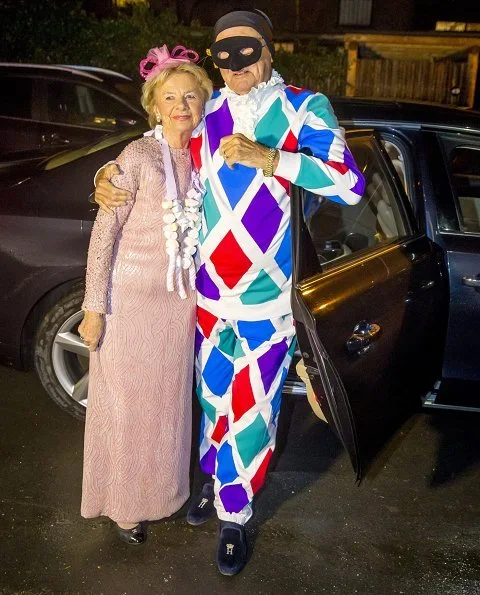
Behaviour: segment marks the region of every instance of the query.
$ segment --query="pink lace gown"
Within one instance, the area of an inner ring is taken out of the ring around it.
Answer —
[[[181,507],[189,496],[189,468],[191,441],[191,406],[195,320],[195,293],[187,289],[187,299],[181,300],[177,292],[166,292],[167,257],[165,246],[162,202],[166,197],[165,177],[160,143],[152,137],[145,137],[127,146],[117,160],[122,172],[112,180],[115,185],[131,191],[134,199],[116,210],[113,216],[99,211],[92,232],[88,257],[84,309],[105,313],[105,332],[97,350],[91,354],[88,400],[85,433],[83,483],[81,515],[88,518],[105,515],[118,522],[136,522],[159,519],[171,515]],[[189,150],[170,149],[180,200],[190,187],[191,161]]]

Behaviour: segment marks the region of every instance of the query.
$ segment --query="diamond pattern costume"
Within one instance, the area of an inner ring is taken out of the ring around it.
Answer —
[[[244,524],[251,514],[249,503],[263,483],[268,463],[275,447],[276,425],[281,402],[282,386],[288,371],[295,345],[292,315],[288,314],[273,320],[253,321],[228,321],[216,318],[206,311],[198,308],[196,354],[198,384],[197,393],[204,412],[201,433],[200,457],[203,470],[216,478],[215,487],[217,515],[221,518]]]
[[[238,95],[226,87],[216,94],[206,107],[204,123],[191,140],[192,155],[206,189],[203,201],[203,217],[197,261],[197,292],[198,314],[196,350],[197,392],[204,411],[200,454],[203,471],[213,474],[215,482],[215,504],[219,518],[243,524],[251,517],[251,499],[262,484],[275,443],[276,426],[283,382],[287,373],[295,343],[290,301],[292,267],[289,184],[293,183],[337,202],[355,204],[360,200],[364,187],[364,178],[357,168],[328,100],[324,95],[285,85],[275,70],[269,82],[261,84],[245,95]],[[264,145],[279,149],[280,160],[273,177],[265,177],[262,170],[236,164],[230,170],[219,153],[220,138],[238,132]],[[299,152],[308,149],[309,155]]]

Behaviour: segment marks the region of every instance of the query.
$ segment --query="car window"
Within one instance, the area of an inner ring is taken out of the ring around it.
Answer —
[[[138,121],[138,116],[121,103],[105,93],[84,85],[57,81],[50,81],[47,85],[47,100],[49,120],[53,122],[86,126],[110,130],[114,130],[122,123],[118,120],[130,117],[134,121]]]
[[[32,115],[32,80],[28,78],[18,77],[2,77],[1,82],[2,90],[0,94],[0,115],[14,117],[31,119]]]
[[[363,197],[357,205],[346,205],[331,201],[324,197],[319,197],[309,192],[304,195],[304,217],[321,263],[347,257],[360,250],[378,246],[406,236],[406,226],[403,219],[401,203],[402,199],[391,185],[387,169],[378,151],[374,147],[372,140],[364,137],[348,139],[349,146],[360,169],[366,177],[366,189]]]
[[[141,105],[141,100],[142,88],[140,83],[136,84],[129,81],[121,81],[114,84],[115,89],[118,91],[121,96],[128,98],[130,104],[136,106],[141,110],[143,109]]]
[[[452,184],[457,200],[460,227],[461,231],[468,233],[480,233],[480,148],[466,147],[457,147],[451,151],[448,165],[450,173]]]
[[[107,161],[115,157],[121,152],[127,141],[131,141],[140,137],[148,129],[145,120],[140,120],[136,125],[124,128],[115,133],[103,135],[101,139],[87,145],[63,152],[53,156],[43,163],[44,170],[51,170],[87,156],[103,150],[108,151],[109,148],[119,146],[115,153],[108,152],[108,156],[104,159]]]
[[[401,148],[391,141],[392,140],[382,139],[382,143],[387,153],[398,176],[405,192],[406,196],[410,199],[410,193],[409,188],[407,182],[407,176],[406,165],[404,157]]]

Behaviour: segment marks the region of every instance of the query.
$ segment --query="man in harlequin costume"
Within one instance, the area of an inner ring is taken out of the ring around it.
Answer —
[[[203,411],[201,430],[200,463],[203,471],[213,478],[205,483],[200,494],[192,499],[187,516],[189,524],[200,525],[216,515],[220,521],[217,564],[221,574],[234,575],[245,566],[247,558],[246,524],[252,515],[252,500],[263,484],[274,447],[283,386],[295,347],[295,332],[291,306],[292,265],[289,184],[295,184],[337,202],[355,205],[361,198],[365,183],[346,144],[344,136],[327,98],[322,94],[285,85],[281,77],[272,67],[274,48],[271,21],[261,12],[233,11],[220,18],[214,28],[214,42],[209,51],[226,84],[206,105],[204,122],[191,142],[192,157],[207,191],[203,199],[203,217],[197,259],[197,281],[198,319],[196,341],[197,392]]]
[[[220,18],[214,28],[214,41],[209,51],[226,84],[206,105],[203,131],[191,141],[192,155],[205,186],[197,279],[198,318],[196,343],[197,363],[197,392],[203,411],[200,451],[201,468],[214,478],[191,503],[187,519],[192,524],[201,524],[216,513],[221,523],[216,563],[223,574],[236,574],[246,563],[247,547],[244,526],[252,515],[252,500],[262,485],[274,447],[282,389],[295,347],[295,334],[291,306],[292,267],[289,184],[293,183],[335,201],[354,205],[361,199],[365,181],[358,170],[327,98],[321,94],[285,85],[281,77],[272,67],[274,49],[271,23],[262,12],[234,11]],[[311,156],[300,153],[305,148]]]

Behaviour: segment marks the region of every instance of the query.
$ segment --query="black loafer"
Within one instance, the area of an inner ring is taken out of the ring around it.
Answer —
[[[220,532],[217,553],[217,565],[221,574],[228,576],[232,576],[238,574],[245,566],[247,562],[247,545],[246,534],[244,526],[239,524],[227,521],[220,521]]]
[[[205,483],[200,494],[192,500],[187,513],[186,519],[189,524],[196,526],[203,524],[215,516],[214,497],[214,488],[213,483]]]
[[[130,545],[136,546],[144,544],[146,542],[147,536],[146,524],[143,521],[136,526],[131,529],[124,529],[116,525],[118,534],[121,540]]]

